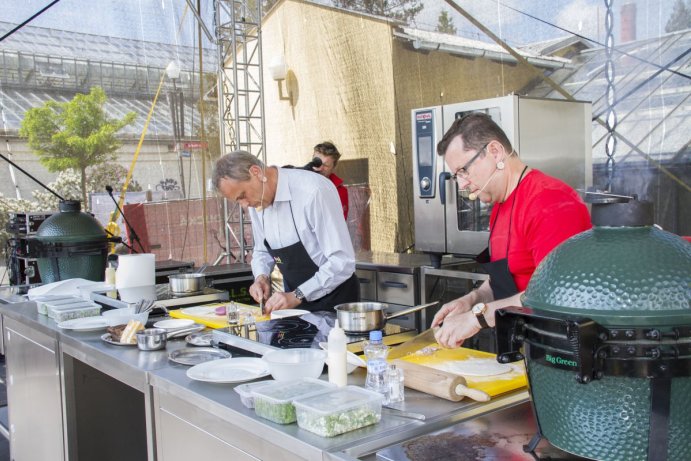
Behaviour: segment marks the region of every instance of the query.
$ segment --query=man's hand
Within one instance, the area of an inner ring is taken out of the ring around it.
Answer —
[[[302,302],[297,298],[296,298],[293,292],[278,292],[273,294],[265,304],[264,309],[266,314],[270,314],[272,311],[284,309],[289,309],[297,307]]]
[[[260,275],[250,287],[249,289],[249,293],[256,302],[260,303],[269,297],[271,291],[271,287],[269,278],[265,275]]]
[[[481,328],[475,315],[471,312],[465,312],[447,316],[441,328],[435,332],[436,341],[443,347],[448,348],[455,348],[459,347],[463,344],[464,340],[473,336],[479,332]]]
[[[431,324],[431,327],[436,327],[442,324],[448,316],[452,315],[451,316],[464,313],[470,311],[472,307],[469,301],[466,297],[462,297],[445,304],[444,304],[440,310],[435,315]]]

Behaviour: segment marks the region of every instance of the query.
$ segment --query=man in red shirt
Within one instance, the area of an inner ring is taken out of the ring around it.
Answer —
[[[433,319],[432,327],[443,325],[435,334],[439,344],[446,347],[459,347],[465,340],[484,328],[494,327],[494,313],[496,309],[521,304],[520,298],[538,264],[551,250],[569,237],[591,228],[590,216],[584,203],[570,186],[523,163],[500,127],[486,114],[472,113],[455,121],[437,146],[438,154],[443,156],[459,188],[467,190],[469,199],[493,205],[490,220],[489,248],[477,258],[491,277],[477,289],[444,305]]]
[[[343,184],[343,180],[333,173],[337,165],[339,159],[341,155],[335,145],[328,141],[317,144],[314,148],[314,157],[318,158],[322,161],[322,165],[318,167],[313,167],[313,170],[326,177],[332,181],[337,190],[342,206],[344,217],[347,222],[349,207],[348,194],[348,190]]]

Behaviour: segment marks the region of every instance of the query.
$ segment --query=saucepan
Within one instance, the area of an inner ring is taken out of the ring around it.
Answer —
[[[169,280],[170,291],[175,294],[187,294],[202,292],[206,286],[204,273],[182,273],[168,276]]]
[[[384,328],[387,320],[398,317],[437,305],[438,301],[401,310],[390,315],[385,312],[389,307],[387,303],[373,302],[355,302],[353,303],[346,303],[335,306],[339,323],[341,328],[350,333],[366,333],[373,330],[380,330]]]

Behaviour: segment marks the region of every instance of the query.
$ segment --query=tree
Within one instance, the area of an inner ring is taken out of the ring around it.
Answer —
[[[670,17],[665,27],[665,31],[669,33],[670,32],[691,28],[691,12],[689,7],[685,4],[684,0],[677,0],[674,6]]]
[[[81,194],[84,206],[87,206],[86,196],[87,190],[86,180],[88,167],[98,165],[115,158],[115,151],[122,145],[115,135],[119,130],[133,122],[136,114],[132,111],[119,120],[108,117],[104,107],[107,99],[104,91],[99,87],[93,87],[89,94],[78,94],[70,101],[62,103],[54,101],[47,102],[41,107],[33,108],[27,111],[21,124],[20,136],[28,138],[29,147],[39,156],[41,162],[49,171],[58,172],[71,168],[77,170],[81,176]]]
[[[438,23],[436,31],[443,33],[455,35],[457,32],[457,30],[453,23],[453,19],[451,18],[446,10],[443,10],[440,14],[438,19]]]
[[[332,0],[335,6],[346,9],[381,16],[392,18],[407,23],[414,21],[415,17],[421,12],[424,6],[419,0]]]

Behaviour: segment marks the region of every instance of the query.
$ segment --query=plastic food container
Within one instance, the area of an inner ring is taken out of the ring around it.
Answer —
[[[242,384],[235,387],[234,390],[241,396],[241,401],[247,408],[254,409],[254,399],[253,390],[258,389],[265,386],[274,384],[277,381],[271,380],[266,380],[255,382]]]
[[[292,381],[282,381],[252,391],[254,398],[254,407],[257,415],[264,418],[280,424],[289,424],[296,421],[296,412],[292,402],[298,398],[312,396],[325,392],[334,388],[335,386],[325,381],[311,378],[303,378],[303,379]]]
[[[37,305],[37,310],[39,314],[46,315],[48,314],[47,309],[47,304],[54,304],[60,301],[67,303],[81,301],[80,299],[75,297],[69,296],[47,295],[45,296],[40,296],[33,299]]]
[[[353,386],[347,386],[318,395],[296,399],[293,403],[296,409],[298,426],[309,431],[324,437],[331,437],[377,423],[381,420],[382,395],[368,390]]]
[[[58,322],[79,318],[99,316],[100,312],[100,306],[96,304],[82,301],[81,303],[71,304],[59,306],[48,306],[48,316]]]

